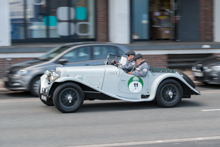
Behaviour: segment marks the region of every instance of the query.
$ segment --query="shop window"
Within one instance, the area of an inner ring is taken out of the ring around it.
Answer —
[[[91,39],[95,39],[95,0],[10,0],[10,5],[11,13],[10,11],[11,19],[11,33],[12,39],[16,40],[21,39],[31,40],[35,40],[51,38],[50,40],[57,38],[56,40],[60,38],[64,41],[66,39],[70,40]]]
[[[174,8],[171,7],[174,2],[174,0],[132,0],[132,39],[135,40],[151,40],[172,39],[174,35],[174,22],[172,21],[174,17],[175,12]]]
[[[14,1],[9,1],[10,5],[10,13],[11,29],[11,38],[14,39],[24,39],[25,36],[24,35],[25,30],[24,29],[24,0],[12,0]]]

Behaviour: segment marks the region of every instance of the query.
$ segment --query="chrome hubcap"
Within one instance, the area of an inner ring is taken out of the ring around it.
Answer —
[[[179,95],[179,91],[177,87],[173,84],[168,84],[164,86],[161,90],[161,96],[163,101],[167,103],[173,102],[177,100]]]
[[[173,98],[173,92],[170,90],[168,94],[170,98]]]
[[[72,97],[70,94],[67,98],[69,102],[70,103],[71,103],[73,98]]]

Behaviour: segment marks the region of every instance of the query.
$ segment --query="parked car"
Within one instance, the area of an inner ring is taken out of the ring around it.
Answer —
[[[192,67],[192,69],[194,77],[195,80],[201,82],[205,84],[220,84],[220,56],[211,56],[213,57],[204,58],[206,59],[196,62]]]
[[[67,44],[56,48],[50,51],[41,57],[28,61],[16,64],[8,68],[4,77],[5,84],[5,88],[15,91],[30,91],[34,96],[38,96],[39,89],[40,79],[46,69],[50,70],[54,70],[57,66],[61,65],[65,67],[82,66],[87,66],[102,65],[105,60],[108,53],[116,55],[123,55],[130,50],[125,46],[116,44],[104,43],[74,43],[70,44]]]
[[[128,74],[122,70],[123,63],[114,65],[108,64],[100,66],[80,67],[57,67],[56,71],[52,71],[46,70],[43,76],[41,76],[40,95],[40,100],[45,104],[49,106],[55,106],[58,110],[64,113],[74,112],[78,110],[81,106],[85,100],[93,100],[97,99],[106,100],[110,100],[115,99],[128,101],[132,102],[136,102],[151,101],[155,100],[159,106],[164,107],[173,107],[179,104],[182,98],[189,98],[193,95],[200,95],[200,93],[195,89],[195,85],[191,79],[188,76],[181,72],[177,72],[171,69],[155,68],[151,67],[146,77],[139,77]],[[122,57],[120,61],[124,61],[127,59]]]

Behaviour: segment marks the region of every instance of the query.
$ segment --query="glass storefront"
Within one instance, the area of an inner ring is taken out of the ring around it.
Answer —
[[[25,18],[24,15],[24,0],[10,0],[10,10],[11,26],[11,38],[14,39],[24,39],[25,37],[24,18]]]
[[[132,7],[132,40],[136,41],[151,40],[170,40],[174,39],[175,28],[175,24],[176,22],[174,18],[176,8],[175,7],[175,0],[133,0],[131,1]]]
[[[23,40],[28,42],[29,41],[35,41],[39,40],[46,41],[70,41],[95,40],[95,0],[10,0],[11,22],[11,34],[13,41]]]

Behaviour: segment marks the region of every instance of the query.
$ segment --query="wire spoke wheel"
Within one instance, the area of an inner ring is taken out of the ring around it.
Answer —
[[[60,111],[64,113],[69,113],[77,111],[82,105],[84,100],[84,94],[81,88],[81,87],[74,83],[68,82],[60,85],[56,88],[53,94],[53,101],[56,108]]]
[[[183,93],[182,89],[182,85],[181,87],[180,83],[173,79],[167,79],[160,83],[160,84],[157,90],[156,100],[159,106],[160,105],[162,107],[173,107],[175,106],[181,101]]]
[[[178,97],[179,93],[178,89],[175,85],[171,84],[168,84],[164,86],[161,91],[162,100],[164,100],[166,102],[171,102],[175,101]]]
[[[79,101],[79,94],[75,89],[71,88],[67,88],[65,89],[61,92],[59,96],[59,100],[62,106],[67,108],[71,107],[74,107]]]

